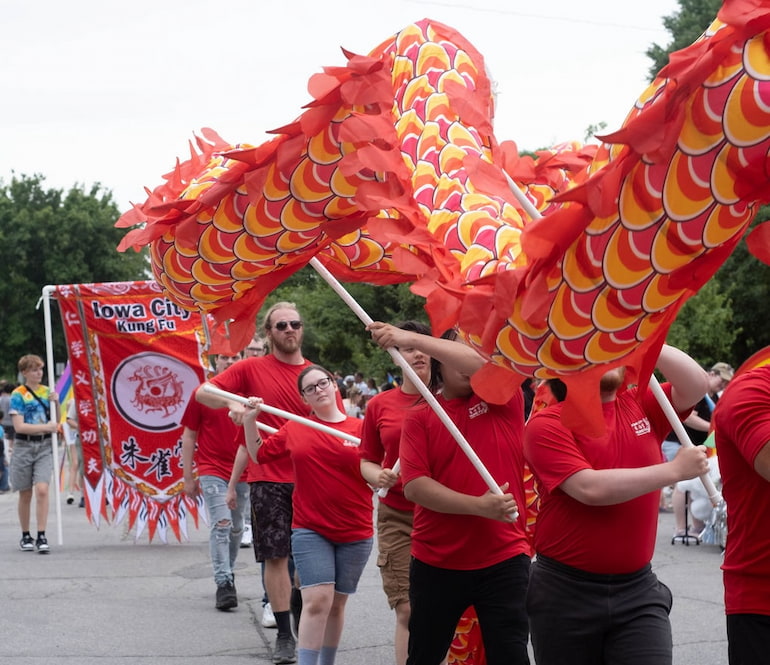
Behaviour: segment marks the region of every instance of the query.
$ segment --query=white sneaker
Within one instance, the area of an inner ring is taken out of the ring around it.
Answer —
[[[242,548],[251,547],[253,542],[252,537],[252,532],[250,524],[244,524],[240,546]]]
[[[275,618],[272,608],[269,602],[263,606],[263,612],[261,622],[262,627],[269,628],[276,628],[277,624]]]

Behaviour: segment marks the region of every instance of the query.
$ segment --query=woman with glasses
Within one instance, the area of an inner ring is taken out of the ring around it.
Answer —
[[[294,470],[295,482],[293,497],[292,550],[301,588],[303,609],[298,638],[298,665],[331,665],[334,661],[344,623],[344,613],[347,597],[356,591],[359,580],[371,552],[373,532],[371,490],[361,476],[358,444],[293,421],[288,422],[275,434],[263,440],[255,425],[262,401],[254,396],[249,401],[256,407],[246,411],[243,423],[246,446],[250,456],[260,464],[289,457]],[[363,421],[346,415],[340,408],[337,396],[337,385],[331,373],[317,365],[309,365],[298,376],[298,392],[311,409],[310,419],[359,438]]]

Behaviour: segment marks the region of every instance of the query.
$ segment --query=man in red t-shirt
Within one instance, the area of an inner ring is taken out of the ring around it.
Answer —
[[[524,604],[530,558],[524,523],[523,453],[521,440],[524,421],[523,397],[520,392],[506,405],[489,405],[471,392],[470,377],[485,361],[469,347],[455,341],[453,332],[441,339],[398,330],[383,324],[369,324],[373,337],[381,346],[414,347],[433,357],[433,375],[440,378],[439,402],[503,491],[494,495],[434,411],[426,403],[405,413],[400,445],[401,472],[405,497],[415,503],[409,595],[410,611],[407,665],[439,665],[445,659],[459,620],[467,608],[474,605],[480,625],[489,665],[514,665],[527,663],[527,620]],[[513,518],[517,506],[522,506],[522,514]]]
[[[248,480],[250,484],[253,534],[256,560],[265,564],[264,582],[278,631],[273,657],[275,663],[291,663],[295,661],[296,644],[291,632],[290,605],[292,591],[289,564],[291,538],[293,475],[290,458],[285,458],[269,464],[248,463]],[[259,396],[268,405],[306,417],[310,414],[309,406],[302,401],[297,385],[297,379],[304,368],[311,363],[302,356],[303,322],[294,303],[280,302],[269,308],[265,316],[263,327],[270,351],[268,355],[246,358],[212,379],[211,384],[220,389],[243,396]],[[206,392],[203,385],[195,394],[198,401],[215,408],[227,408],[235,423],[241,426],[245,409],[243,404]],[[237,453],[233,473],[239,475],[249,459],[245,449],[242,445]],[[280,417],[264,412],[260,414],[260,422],[278,429],[285,423]]]
[[[248,487],[244,476],[238,486],[236,508],[231,510],[226,503],[227,489],[238,445],[235,438],[239,430],[224,410],[206,407],[192,398],[188,404],[181,421],[184,428],[182,438],[182,457],[185,494],[190,497],[203,496],[209,520],[210,536],[210,554],[217,588],[215,606],[218,610],[228,610],[238,606],[233,569],[240,545],[240,541],[244,526],[244,514],[248,504]],[[240,359],[240,355],[229,355],[230,351],[215,355],[215,374],[219,374]]]
[[[723,485],[723,493],[727,508],[727,539],[724,561],[722,566],[725,591],[725,607],[727,618],[728,654],[730,665],[765,665],[770,651],[770,531],[767,524],[770,506],[770,366],[762,366],[741,374],[731,381],[720,399],[712,419],[715,429],[719,464]]]
[[[682,447],[672,462],[663,462],[661,444],[671,427],[650,389],[640,396],[635,389],[625,390],[625,368],[616,368],[605,373],[599,386],[605,429],[604,435],[591,437],[572,432],[561,423],[562,402],[548,407],[532,416],[525,429],[524,454],[535,476],[541,503],[535,530],[536,561],[532,565],[527,600],[532,642],[537,665],[616,663],[647,665],[671,664],[672,642],[669,614],[672,599],[670,591],[657,579],[650,566],[656,536],[660,488],[709,471],[704,447]],[[693,359],[673,347],[664,346],[656,364],[670,382],[662,387],[682,420],[707,390],[707,374]]]

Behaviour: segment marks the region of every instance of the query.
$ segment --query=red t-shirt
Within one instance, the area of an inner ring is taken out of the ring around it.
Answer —
[[[770,483],[754,471],[754,462],[758,454],[770,440],[770,366],[762,366],[739,376],[731,381],[718,403],[712,419],[716,433],[716,447],[723,485],[723,494],[727,507],[727,543],[722,567],[725,591],[725,608],[727,614],[748,613],[770,615],[770,530],[767,525],[770,512]]]
[[[475,570],[488,567],[522,553],[530,553],[524,530],[524,507],[522,434],[524,423],[523,399],[519,391],[508,404],[500,406],[486,403],[476,396],[446,400],[440,395],[437,399],[498,484],[510,482],[510,490],[519,506],[520,518],[513,524],[476,516],[438,513],[416,504],[412,540],[412,554],[420,561],[441,568],[457,570]],[[455,491],[477,496],[489,491],[485,482],[452,436],[429,405],[423,404],[406,413],[400,446],[401,470],[404,485],[417,478],[426,476]]]
[[[535,551],[577,569],[599,574],[622,574],[638,571],[651,561],[656,538],[660,491],[655,491],[619,504],[604,506],[588,506],[571,497],[559,488],[572,474],[585,469],[638,468],[662,463],[661,443],[672,428],[651,391],[646,391],[641,405],[637,400],[636,390],[620,392],[614,401],[601,404],[607,431],[601,437],[591,437],[574,434],[561,423],[562,402],[551,406],[533,415],[525,426],[524,453],[535,476],[540,499],[540,507],[535,528]],[[664,384],[663,389],[670,400],[671,389],[670,384]]]
[[[292,464],[295,478],[293,497],[293,527],[311,529],[334,543],[347,543],[373,537],[373,505],[372,492],[361,475],[359,448],[357,444],[311,428],[306,425],[290,421],[279,432],[265,439],[258,452],[258,461],[271,463],[286,459]],[[362,420],[350,416],[340,423],[326,423],[311,415],[311,419],[360,438]]]
[[[197,402],[193,395],[188,404],[181,420],[181,424],[185,427],[196,432],[196,443],[194,458],[198,476],[209,475],[229,481],[236,453],[239,445],[236,439],[239,429],[228,416],[226,409],[214,409]],[[243,482],[247,481],[245,472],[239,481]]]
[[[271,354],[266,356],[247,358],[235,363],[212,379],[211,383],[220,389],[247,397],[254,396],[262,398],[267,405],[305,417],[309,416],[310,408],[301,398],[297,385],[298,376],[311,362],[305,359],[301,365],[288,364],[280,361]],[[264,481],[286,483],[294,482],[291,464],[288,459],[283,459],[270,464],[255,464],[249,460],[247,478],[249,482]],[[262,412],[259,416],[259,421],[278,429],[284,425],[286,420],[278,416]],[[242,429],[238,435],[238,441],[243,442]]]
[[[383,468],[391,468],[399,458],[399,447],[402,427],[407,413],[419,403],[419,396],[404,393],[400,387],[377,394],[368,401],[364,419],[361,449],[361,457],[366,460],[381,464]],[[401,475],[396,483],[380,501],[392,508],[403,511],[414,511],[414,504],[403,495],[403,481]]]

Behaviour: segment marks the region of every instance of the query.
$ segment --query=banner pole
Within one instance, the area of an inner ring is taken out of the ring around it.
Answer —
[[[54,364],[50,299],[56,287],[51,285],[45,285],[42,294],[44,315],[46,356],[46,364],[50,391],[54,392],[56,380]],[[53,431],[52,436],[52,450],[54,465],[54,489],[55,509],[57,528],[57,541],[59,546],[63,545],[63,533],[61,512],[60,481],[60,468],[58,446],[58,431]],[[56,407],[50,401],[50,419],[58,424],[58,402]]]

